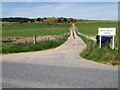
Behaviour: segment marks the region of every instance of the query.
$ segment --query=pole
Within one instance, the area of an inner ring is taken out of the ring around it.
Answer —
[[[33,44],[36,44],[36,36],[33,36]]]
[[[99,48],[101,48],[101,35],[100,37],[99,44]]]
[[[112,49],[114,49],[114,37],[113,35],[112,44]]]

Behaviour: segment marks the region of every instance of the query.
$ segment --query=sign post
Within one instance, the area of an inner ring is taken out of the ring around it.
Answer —
[[[100,35],[99,47],[101,48],[101,37]]]
[[[116,48],[113,46],[115,46],[114,43],[114,37],[116,34],[116,28],[98,28],[98,35],[100,36],[99,45],[100,49],[101,47],[101,36],[112,36],[113,37],[112,42],[112,49]]]
[[[112,44],[112,48],[113,50],[115,45],[114,44],[114,37],[113,35]]]

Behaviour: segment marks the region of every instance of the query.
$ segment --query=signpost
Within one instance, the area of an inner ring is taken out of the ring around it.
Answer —
[[[101,36],[112,36],[113,37],[112,42],[112,49],[114,49],[114,37],[116,34],[116,28],[98,28],[98,34],[100,37],[99,46],[101,49]]]

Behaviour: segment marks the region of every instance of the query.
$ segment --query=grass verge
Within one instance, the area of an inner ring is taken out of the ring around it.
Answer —
[[[39,51],[53,48],[60,46],[62,44],[67,40],[68,36],[66,35],[65,34],[62,38],[55,40],[49,40],[43,41],[39,43],[35,44],[31,44],[23,46],[16,45],[14,46],[8,44],[10,43],[2,43],[2,53],[6,54],[11,53],[27,52],[32,51]]]
[[[106,48],[106,47],[99,48],[97,44],[96,46],[96,42],[92,40],[88,39],[81,35],[79,35],[82,39],[87,45],[86,49],[81,52],[80,54],[83,58],[94,61],[101,63],[113,65],[118,65],[119,55],[118,54],[118,50],[114,50],[110,48]]]

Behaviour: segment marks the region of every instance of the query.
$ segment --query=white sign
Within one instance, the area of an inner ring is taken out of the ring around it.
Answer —
[[[98,35],[105,36],[103,35],[108,36],[115,36],[116,34],[116,28],[98,28]]]
[[[116,34],[116,28],[98,28],[98,34],[100,37],[99,46],[101,49],[101,38],[102,40],[101,36],[112,36],[113,37],[112,42],[112,49],[114,49],[114,37]]]

